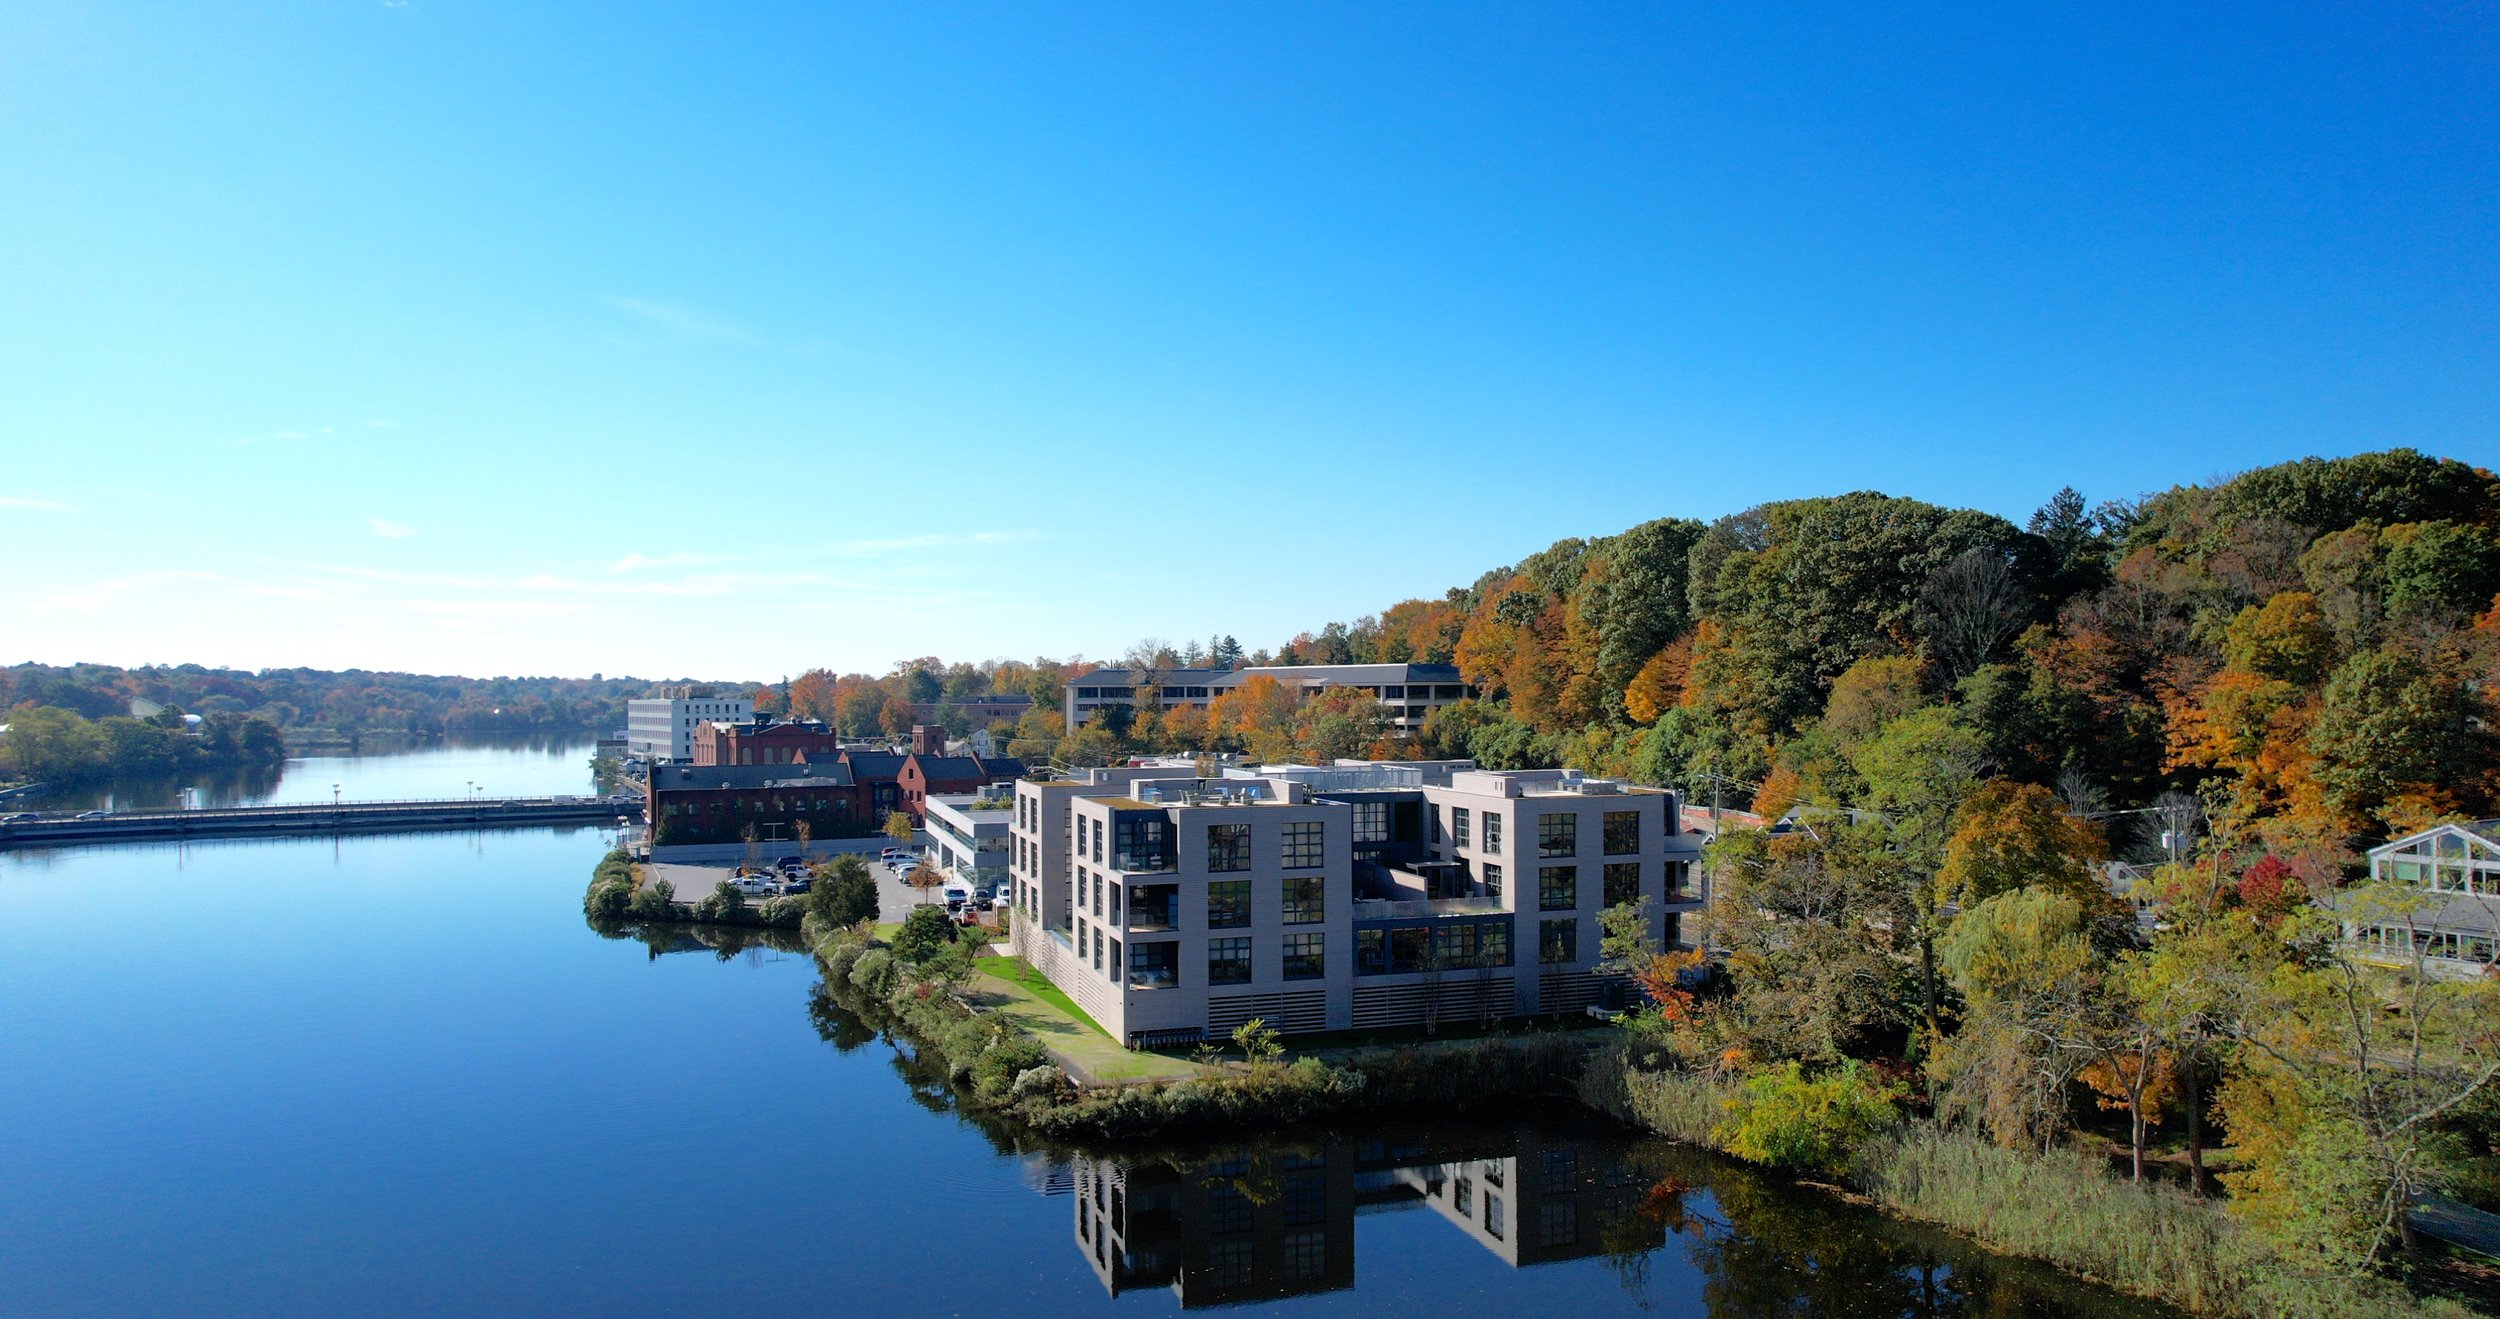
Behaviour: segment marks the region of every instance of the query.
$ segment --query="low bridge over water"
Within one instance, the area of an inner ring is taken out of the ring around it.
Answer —
[[[640,797],[541,796],[434,800],[275,804],[192,810],[140,810],[103,813],[37,815],[0,822],[0,849],[50,845],[82,845],[188,839],[315,835],[358,832],[495,829],[572,824],[611,824],[639,819],[644,809]]]

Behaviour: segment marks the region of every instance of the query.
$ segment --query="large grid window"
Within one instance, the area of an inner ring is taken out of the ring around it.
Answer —
[[[1578,816],[1574,813],[1548,813],[1540,816],[1538,822],[1538,854],[1540,858],[1574,857],[1578,850],[1577,832]]]
[[[1287,980],[1306,980],[1323,978],[1325,974],[1325,934],[1315,933],[1286,934],[1284,945],[1283,978]]]
[[[1246,871],[1251,868],[1251,829],[1247,823],[1210,824],[1207,828],[1207,868],[1213,872],[1231,872]]]
[[[1325,823],[1321,821],[1291,822],[1284,827],[1282,866],[1288,869],[1302,869],[1317,868],[1325,864]]]
[[[1538,876],[1539,909],[1548,911],[1569,910],[1578,907],[1577,866],[1548,866],[1541,869]]]
[[[1453,807],[1450,812],[1450,837],[1454,846],[1462,848],[1471,846],[1470,835],[1470,810],[1462,807]]]
[[[1325,1222],[1327,1214],[1327,1185],[1323,1176],[1303,1175],[1290,1178],[1285,1182],[1282,1200],[1282,1217],[1285,1224],[1299,1226]]]
[[[1384,801],[1356,801],[1351,806],[1352,816],[1353,840],[1356,844],[1389,842],[1389,804]]]
[[[1540,963],[1548,965],[1568,964],[1578,959],[1577,945],[1578,923],[1576,919],[1540,921],[1539,944]]]
[[[1289,1281],[1302,1281],[1319,1278],[1326,1273],[1326,1233],[1321,1230],[1285,1234],[1282,1240],[1282,1261],[1284,1277]]]
[[[1607,863],[1603,867],[1604,905],[1611,907],[1641,900],[1641,867],[1639,862],[1625,863]]]
[[[1541,1203],[1538,1207],[1538,1227],[1539,1245],[1545,1247],[1572,1246],[1578,1242],[1577,1202],[1572,1200],[1561,1201]]]
[[[1503,848],[1503,817],[1488,811],[1482,818],[1483,845],[1482,850],[1489,855],[1501,855]]]
[[[1208,886],[1208,925],[1212,928],[1230,928],[1245,927],[1251,924],[1252,882],[1247,880],[1211,881]]]
[[[1641,847],[1640,812],[1636,811],[1604,812],[1602,823],[1603,850],[1606,855],[1615,856],[1639,854]]]
[[[1245,937],[1211,939],[1207,946],[1207,983],[1211,985],[1249,983],[1253,980],[1252,959],[1252,940]]]
[[[1284,879],[1283,921],[1287,924],[1314,924],[1325,922],[1325,878],[1313,876]]]
[[[1159,814],[1122,813],[1115,818],[1115,863],[1118,869],[1137,872],[1155,872],[1172,869],[1169,822]]]
[[[1245,1193],[1227,1181],[1209,1185],[1204,1207],[1206,1230],[1212,1234],[1249,1232],[1253,1227],[1254,1206]]]
[[[1503,865],[1496,863],[1486,863],[1481,866],[1483,887],[1486,896],[1497,900],[1503,896],[1504,886],[1504,874]]]

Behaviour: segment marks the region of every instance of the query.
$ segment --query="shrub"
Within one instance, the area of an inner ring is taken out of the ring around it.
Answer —
[[[718,882],[713,891],[695,906],[694,915],[697,920],[712,923],[744,923],[747,913],[745,898],[731,881],[725,880]]]
[[[676,917],[673,885],[664,879],[635,891],[628,905],[628,915],[638,920],[670,920]]]
[[[800,927],[808,913],[806,898],[798,896],[781,896],[768,899],[756,912],[762,925],[775,928],[795,929]]]
[[[846,854],[815,870],[808,901],[811,912],[826,929],[842,928],[877,919],[879,912],[878,886],[871,870],[861,857]]]
[[[916,967],[926,963],[954,940],[954,928],[943,909],[924,905],[913,909],[891,941],[891,946],[896,957]]]
[[[628,913],[634,892],[630,880],[621,882],[609,879],[595,880],[585,896],[584,905],[585,914],[595,920],[621,920]]]
[[[1727,1152],[1753,1162],[1798,1171],[1846,1173],[1856,1164],[1863,1146],[1898,1123],[1900,1090],[1852,1059],[1817,1076],[1808,1076],[1800,1064],[1792,1061],[1747,1077],[1735,1109],[1736,1119],[1713,1131]]]
[[[823,977],[828,986],[848,985],[853,969],[869,947],[865,942],[844,937],[836,937],[826,941],[819,955]]]
[[[886,949],[870,948],[858,956],[849,976],[849,983],[860,991],[882,1001],[891,991],[895,982],[894,958]]]
[[[1012,1084],[1012,1095],[1019,1100],[1034,1099],[1055,1099],[1064,1095],[1068,1088],[1067,1078],[1058,1066],[1046,1063],[1029,1068],[1017,1074]]]

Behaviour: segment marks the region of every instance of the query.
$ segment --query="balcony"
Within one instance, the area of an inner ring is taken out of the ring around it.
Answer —
[[[1133,932],[1171,931],[1178,927],[1180,910],[1177,886],[1171,885],[1133,886],[1129,891],[1127,929]]]
[[[1403,901],[1358,899],[1354,904],[1354,917],[1358,921],[1431,918],[1506,914],[1509,910],[1499,897],[1464,897]]]
[[[1179,910],[1177,902],[1156,906],[1132,906],[1129,911],[1126,928],[1134,932],[1151,932],[1168,931],[1179,927]]]

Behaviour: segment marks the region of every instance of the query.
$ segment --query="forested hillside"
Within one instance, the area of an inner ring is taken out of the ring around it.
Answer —
[[[641,679],[503,677],[473,678],[355,670],[269,669],[256,672],[208,668],[194,664],[132,668],[91,664],[60,666],[22,664],[0,669],[0,711],[19,706],[51,707],[94,719],[128,714],[135,699],[199,714],[250,714],[284,729],[330,729],[345,732],[392,732],[431,735],[449,731],[532,730],[610,732],[623,726],[625,700],[657,692],[659,684]]]
[[[1676,784],[1773,814],[1796,802],[1868,806],[1870,771],[1915,755],[1951,752],[1985,776],[2044,786],[2091,814],[2185,792],[2212,827],[2306,864],[2325,865],[2355,843],[2444,814],[2490,814],[2499,780],[2487,717],[2500,655],[2500,477],[2464,463],[2400,450],[2341,459],[2309,459],[2093,507],[2071,489],[2058,492],[2021,527],[1991,515],[1870,492],[1771,503],[1708,523],[1663,518],[1599,540],[1567,540],[1446,594],[1293,639],[1278,660],[1454,662],[1486,698],[1445,710],[1425,731],[1432,750],[1501,765],[1570,763]]]

